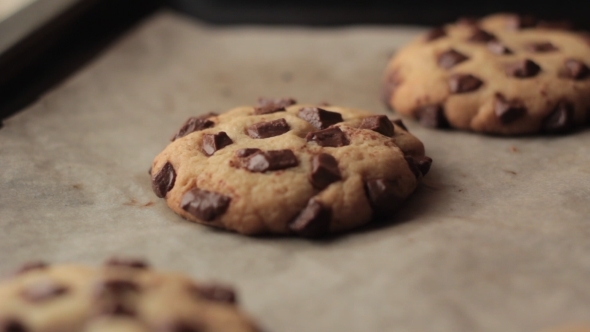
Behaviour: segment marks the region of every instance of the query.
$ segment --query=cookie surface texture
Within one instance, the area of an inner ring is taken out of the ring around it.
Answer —
[[[511,14],[497,14],[478,20],[463,20],[435,29],[420,37],[402,49],[390,61],[383,77],[383,99],[387,106],[399,113],[416,119],[424,126],[436,128],[452,127],[458,129],[498,135],[559,134],[570,132],[577,127],[587,125],[590,121],[590,37],[584,33],[569,31],[527,16],[519,16]]]
[[[112,260],[103,266],[96,268],[78,265],[30,265],[22,269],[16,274],[3,279],[0,285],[0,332],[34,332],[57,331],[80,332],[179,332],[217,331],[222,332],[254,332],[259,330],[250,319],[237,308],[235,291],[226,286],[211,284],[200,284],[181,274],[157,272],[141,262],[133,261]]]
[[[239,107],[219,115],[207,115],[199,121],[210,121],[212,125],[175,138],[153,161],[151,173],[153,187],[156,194],[164,198],[171,209],[188,220],[249,235],[262,234],[287,234],[308,237],[318,237],[331,233],[353,229],[369,222],[375,217],[391,217],[394,209],[415,190],[420,180],[428,171],[432,160],[424,155],[424,145],[406,130],[402,122],[363,111],[333,106],[297,105],[293,99],[263,99],[258,106]]]

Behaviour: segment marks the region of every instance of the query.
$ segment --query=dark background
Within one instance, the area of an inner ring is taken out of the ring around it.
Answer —
[[[0,56],[0,119],[6,118],[34,101],[47,90],[70,75],[94,57],[119,36],[141,20],[160,8],[166,7],[214,24],[278,24],[328,26],[355,24],[403,24],[440,25],[462,16],[481,16],[500,11],[530,14],[549,20],[570,20],[576,28],[590,29],[590,1],[584,0],[539,1],[499,0],[491,1],[442,0],[340,1],[318,0],[107,0],[85,0],[59,16]]]

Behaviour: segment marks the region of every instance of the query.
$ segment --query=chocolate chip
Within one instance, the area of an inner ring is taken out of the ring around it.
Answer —
[[[440,105],[426,105],[419,108],[414,112],[420,124],[426,127],[433,128],[437,128],[441,129],[451,127],[445,115],[444,108]]]
[[[488,42],[496,39],[496,37],[492,34],[482,29],[476,28],[478,29],[474,29],[474,31],[470,37],[469,36],[468,41],[480,43],[486,43]]]
[[[526,114],[527,110],[520,100],[514,100],[508,101],[502,94],[498,93],[495,95],[494,106],[494,112],[502,124],[508,124],[518,119]]]
[[[509,64],[506,68],[506,73],[507,75],[519,78],[526,78],[536,76],[541,70],[540,66],[531,60],[527,59],[519,61],[515,63]]]
[[[215,285],[200,285],[199,286],[193,285],[191,287],[191,291],[200,298],[203,298],[210,301],[223,303],[234,304],[237,302],[237,297],[235,291],[231,288],[226,286],[220,285]]]
[[[185,193],[182,198],[181,204],[181,208],[196,217],[204,221],[211,221],[225,213],[230,204],[231,200],[230,197],[213,192],[196,188],[193,188]]]
[[[338,181],[342,179],[337,160],[331,155],[324,153],[312,156],[312,171],[308,179],[311,184],[316,188],[321,190],[325,188],[332,183]]]
[[[99,282],[96,289],[96,295],[98,298],[102,298],[110,296],[120,296],[124,294],[130,293],[134,293],[139,292],[140,286],[135,282],[131,280],[121,279],[106,279]]]
[[[438,56],[438,65],[443,68],[448,69],[449,69],[464,61],[468,60],[469,58],[463,54],[453,49],[449,49],[451,50],[446,51]]]
[[[378,115],[376,116],[370,116],[363,119],[359,128],[364,129],[369,129],[391,138],[394,134],[394,127],[391,121],[386,116],[382,115]]]
[[[304,107],[298,112],[298,117],[306,121],[310,124],[317,129],[324,129],[332,125],[343,121],[342,115],[340,113],[328,111],[320,108],[314,107]]]
[[[331,209],[325,206],[314,198],[309,200],[307,205],[289,225],[289,229],[293,232],[301,236],[311,238],[320,237],[327,234],[329,230],[332,214]]]
[[[426,34],[425,39],[427,41],[432,41],[438,39],[447,35],[445,29],[441,27],[439,27],[431,30]]]
[[[469,74],[455,74],[450,76],[448,82],[451,93],[466,93],[474,91],[478,89],[483,83],[481,80],[474,76]]]
[[[501,55],[512,54],[513,52],[503,44],[496,40],[494,40],[487,43],[488,50],[495,54]]]
[[[575,124],[574,119],[574,107],[571,103],[564,101],[560,101],[549,115],[543,120],[542,124],[542,128],[543,132],[551,134],[561,134],[570,131],[574,128]]]
[[[253,154],[242,160],[242,167],[252,172],[264,172],[285,169],[297,166],[300,163],[294,153],[290,150],[286,149],[287,150],[280,150],[260,151]]]
[[[272,137],[284,134],[290,130],[290,127],[284,118],[266,122],[262,122],[251,125],[247,128],[247,134],[251,137],[256,139],[260,139]]]
[[[254,113],[258,115],[264,114],[268,114],[282,111],[286,111],[286,107],[296,104],[296,100],[289,98],[258,98],[258,105],[255,109]]]
[[[526,28],[531,28],[536,26],[537,24],[537,19],[534,17],[530,15],[512,15],[507,19],[506,24],[506,28],[512,30],[518,30]]]
[[[47,263],[40,261],[36,261],[34,262],[30,262],[25,264],[15,271],[14,275],[21,275],[31,271],[38,270],[46,269],[49,265]]]
[[[150,168],[148,169],[148,173],[151,177],[152,173],[152,168],[150,165]]]
[[[399,207],[404,198],[399,188],[398,182],[381,178],[365,181],[365,191],[371,205],[377,217],[384,217],[391,216],[394,211]]]
[[[135,259],[121,258],[117,257],[113,257],[109,259],[105,262],[106,267],[107,266],[120,267],[125,267],[137,269],[147,269],[149,268],[149,264],[142,260]]]
[[[538,42],[536,43],[531,43],[526,45],[525,47],[528,51],[532,52],[541,53],[556,51],[559,49],[551,43],[549,42]]]
[[[237,151],[236,151],[235,155],[239,158],[244,158],[262,150],[255,148],[244,148],[246,149],[241,149]]]
[[[400,127],[404,130],[408,132],[409,132],[409,131],[401,119],[393,119],[395,120],[391,120],[394,124]]]
[[[564,65],[564,69],[560,72],[560,76],[562,77],[575,79],[577,80],[586,78],[590,75],[590,70],[588,66],[584,63],[578,60],[569,58],[565,60]]]
[[[233,142],[229,136],[224,132],[222,131],[216,134],[203,134],[202,148],[203,152],[208,156],[213,155],[216,151],[221,149],[227,146],[232,144]]]
[[[349,145],[350,143],[346,136],[339,127],[333,127],[322,130],[314,132],[308,133],[306,137],[308,142],[313,141],[319,145],[323,147],[339,147]]]
[[[0,332],[29,332],[30,330],[20,321],[16,319],[6,319],[1,321],[0,322]]]
[[[176,178],[176,173],[171,163],[167,162],[156,175],[152,179],[152,188],[155,194],[160,198],[164,198],[166,195],[174,186]]]
[[[26,300],[30,302],[42,302],[56,298],[63,295],[68,292],[68,288],[51,280],[43,280],[27,287],[21,292],[21,296]]]
[[[183,125],[179,130],[171,139],[171,141],[175,141],[177,139],[185,136],[191,133],[196,131],[200,131],[214,126],[214,122],[208,119],[209,118],[218,114],[214,113],[209,113],[198,117],[190,117]]]

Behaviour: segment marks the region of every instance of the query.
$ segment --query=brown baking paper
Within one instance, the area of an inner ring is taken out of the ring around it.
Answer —
[[[304,331],[531,331],[590,318],[590,130],[561,137],[499,138],[460,132],[427,130],[406,119],[408,129],[422,140],[434,161],[431,172],[392,223],[368,228],[321,241],[292,238],[262,238],[246,237],[187,222],[170,211],[152,192],[147,172],[152,160],[188,116],[253,104],[259,96],[287,96],[307,103],[328,102],[387,114],[379,99],[381,73],[390,55],[423,29],[398,27],[303,28],[239,27],[213,27],[163,11],[145,21],[81,71],[21,113],[7,120],[0,132],[0,273],[7,273],[25,261],[40,259],[52,262],[79,262],[95,264],[114,254],[144,257],[160,268],[183,271],[202,280],[219,280],[237,285],[243,306],[269,331],[299,332]]]

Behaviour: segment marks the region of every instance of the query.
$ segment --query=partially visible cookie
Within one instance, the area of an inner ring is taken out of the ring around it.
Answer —
[[[424,126],[438,128],[448,127],[485,133],[505,135],[530,134],[538,133],[551,134],[565,133],[590,122],[590,39],[587,35],[562,29],[564,25],[553,25],[530,17],[510,14],[497,14],[478,20],[463,20],[430,31],[399,51],[388,64],[384,77],[384,102],[399,113],[415,118]]]
[[[237,309],[235,292],[227,286],[195,283],[189,278],[181,274],[157,272],[141,261],[113,259],[100,268],[72,265],[59,265],[51,266],[41,263],[29,264],[20,269],[15,275],[4,280],[0,285],[0,332],[48,332],[52,331],[77,332],[210,332],[252,332],[259,331],[251,320]]]
[[[153,189],[157,196],[164,198],[170,208],[188,220],[245,234],[290,234],[308,237],[316,237],[355,228],[367,223],[375,217],[389,217],[416,188],[419,181],[429,170],[432,160],[424,155],[424,145],[410,134],[400,120],[390,120],[386,116],[338,106],[297,105],[293,99],[261,99],[258,106],[239,107],[219,115],[210,114],[189,119],[174,137],[173,142],[154,159],[151,172]]]

